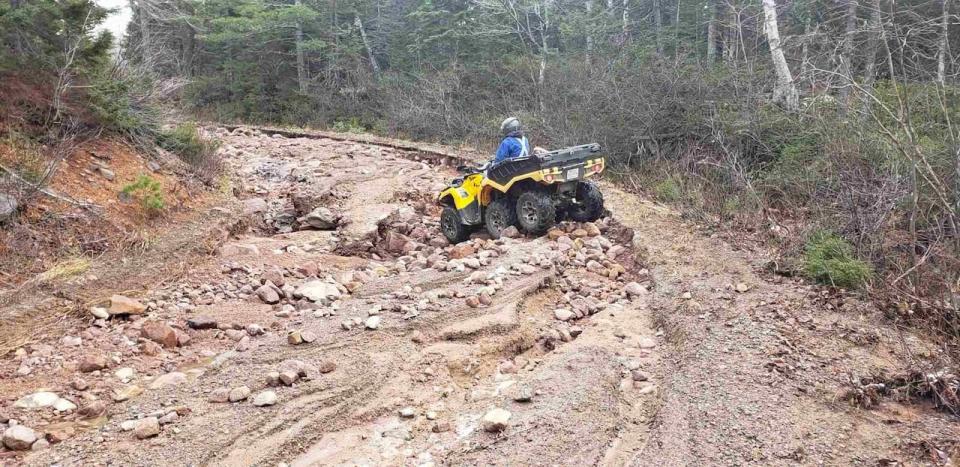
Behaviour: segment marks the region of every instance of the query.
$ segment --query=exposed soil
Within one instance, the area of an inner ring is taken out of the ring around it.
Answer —
[[[855,378],[907,372],[942,357],[925,339],[885,325],[872,307],[851,297],[836,298],[813,286],[762,273],[762,253],[739,251],[681,221],[673,212],[604,183],[603,190],[611,216],[591,225],[564,224],[550,236],[491,241],[478,232],[470,242],[454,247],[441,242],[433,196],[453,175],[451,155],[386,140],[351,141],[337,136],[216,129],[243,202],[201,207],[145,248],[95,260],[83,281],[54,281],[2,311],[0,317],[22,316],[26,307],[54,294],[82,308],[44,329],[26,325],[3,332],[30,336],[0,362],[0,422],[25,424],[54,443],[35,451],[0,451],[0,460],[27,465],[679,465],[810,464],[829,465],[945,464],[960,457],[958,420],[923,400],[883,400],[869,409],[856,408],[841,397]],[[146,314],[100,320],[87,313],[119,291],[149,305]],[[13,402],[45,388],[80,407],[66,410],[16,408]],[[155,320],[171,325],[174,344],[163,349],[142,336]],[[130,428],[152,415],[165,420],[157,434],[140,440]],[[483,418],[497,407],[511,413],[503,431],[487,430]],[[217,402],[220,392],[244,386],[252,393],[238,402]],[[105,369],[81,373],[81,361],[107,356]],[[261,407],[251,402],[271,390],[278,399]],[[326,297],[301,298],[312,281]],[[214,327],[194,330],[186,322],[204,317]],[[105,413],[84,416],[97,401],[104,403]],[[310,341],[293,346],[291,332]],[[275,371],[295,382],[277,383]]]

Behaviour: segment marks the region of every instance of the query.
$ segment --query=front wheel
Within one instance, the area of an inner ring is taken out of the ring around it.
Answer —
[[[500,198],[490,203],[486,210],[485,223],[488,232],[493,239],[499,239],[502,235],[503,230],[516,223],[516,213],[513,204],[509,198]]]
[[[556,223],[556,207],[550,196],[546,193],[538,191],[527,191],[518,197],[516,207],[517,219],[521,229],[528,233],[535,235],[540,235],[544,233]]]
[[[456,244],[464,241],[468,239],[470,233],[466,225],[461,222],[459,214],[454,207],[448,206],[443,209],[441,214],[440,223],[441,230],[448,241],[452,244]]]
[[[591,222],[595,221],[601,217],[604,210],[603,206],[604,202],[602,194],[598,186],[594,183],[590,181],[585,181],[578,184],[574,202],[569,205],[567,209],[567,213],[571,219],[577,222]]]

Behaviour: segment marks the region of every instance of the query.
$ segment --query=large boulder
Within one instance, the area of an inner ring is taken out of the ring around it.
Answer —
[[[261,214],[267,212],[268,207],[267,201],[262,198],[250,198],[243,201],[243,212],[246,216],[257,214]]]

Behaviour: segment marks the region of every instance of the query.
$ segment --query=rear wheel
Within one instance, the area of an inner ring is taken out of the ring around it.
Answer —
[[[567,207],[567,213],[572,220],[579,222],[594,222],[602,216],[604,209],[603,204],[604,202],[602,194],[599,188],[595,183],[589,181],[585,181],[578,184],[574,202]]]
[[[517,219],[514,205],[509,198],[501,198],[492,202],[487,208],[485,219],[486,228],[488,232],[493,239],[499,239],[504,229],[516,223]]]
[[[556,207],[550,196],[546,193],[538,191],[527,191],[519,196],[517,200],[516,207],[517,220],[520,228],[526,232],[535,235],[541,235],[556,223]]]
[[[466,225],[462,224],[459,214],[454,207],[448,206],[443,209],[441,214],[440,223],[441,230],[448,241],[452,244],[456,244],[466,240],[469,236],[470,232]]]

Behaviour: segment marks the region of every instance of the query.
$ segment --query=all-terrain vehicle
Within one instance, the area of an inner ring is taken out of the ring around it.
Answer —
[[[600,155],[600,144],[592,143],[502,161],[495,164],[487,163],[480,167],[461,166],[457,169],[463,176],[452,181],[450,185],[439,194],[438,201],[443,207],[440,222],[441,229],[449,242],[458,243],[467,239],[472,231],[483,223],[493,239],[499,238],[507,227],[516,225],[524,232],[536,235],[544,233],[558,221],[567,218],[580,222],[596,221],[604,212],[602,194],[595,182],[587,179],[600,173],[605,169],[605,158]]]

